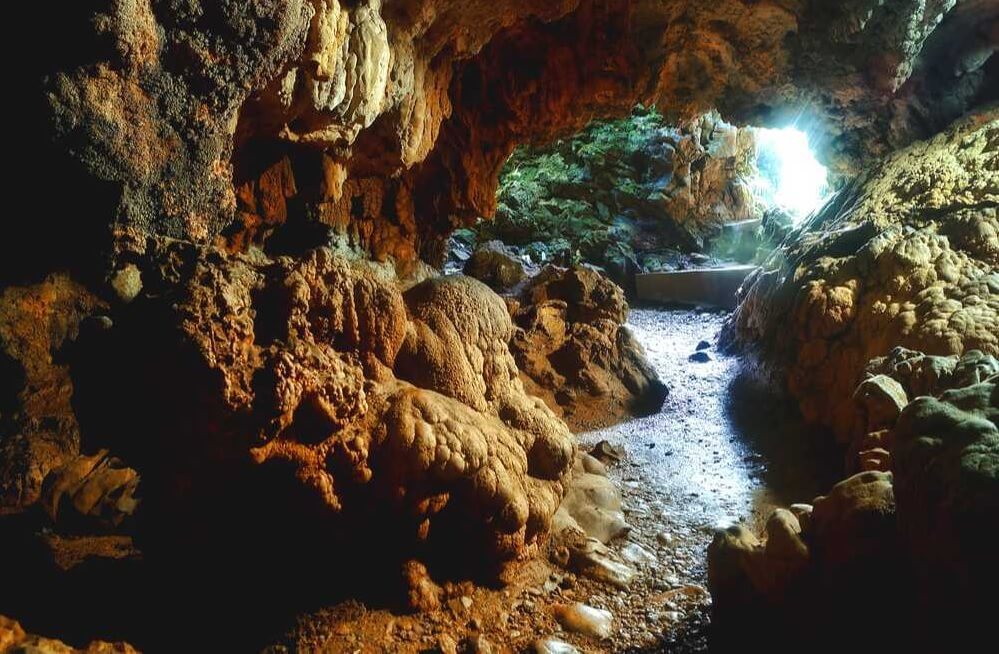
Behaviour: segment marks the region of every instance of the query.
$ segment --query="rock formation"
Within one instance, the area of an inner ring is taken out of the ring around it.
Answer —
[[[852,414],[872,431],[864,438],[858,464],[865,469],[834,486],[826,496],[774,512],[759,539],[741,524],[719,533],[709,549],[709,579],[717,611],[731,615],[752,607],[778,607],[813,624],[827,619],[831,623],[863,607],[911,616],[906,607],[924,611],[938,630],[941,624],[965,624],[969,634],[980,628],[972,618],[986,602],[996,581],[988,546],[980,537],[981,529],[999,515],[999,392],[999,360],[974,350],[962,356],[936,357],[898,347],[888,356],[870,362],[867,379],[858,386]],[[861,596],[857,591],[875,577],[884,596]],[[821,618],[816,607],[827,607]],[[920,396],[908,401],[907,393]]]
[[[569,133],[598,116],[621,115],[643,100],[689,118],[716,106],[727,120],[775,122],[803,111],[827,158],[844,172],[936,131],[955,117],[995,99],[999,69],[994,52],[997,7],[988,0],[802,2],[567,0],[547,4],[520,0],[262,0],[251,2],[108,0],[61,7],[17,2],[10,24],[45,26],[46,45],[13,67],[12,152],[24,153],[10,186],[29,203],[0,238],[0,491],[5,515],[45,503],[56,520],[77,512],[86,524],[125,521],[141,495],[134,530],[149,559],[207,550],[245,563],[243,582],[295,565],[303,575],[353,571],[354,557],[331,555],[335,543],[375,559],[448,558],[457,549],[483,567],[499,567],[530,552],[543,537],[564,492],[574,448],[566,424],[526,390],[509,346],[515,327],[500,298],[475,280],[429,276],[449,230],[495,212],[497,173],[516,144]],[[899,342],[941,354],[974,347],[995,354],[995,261],[994,120],[985,114],[959,130],[897,156],[840,198],[863,202],[870,224],[819,240],[833,259],[872,229],[885,229],[863,261],[879,263],[882,245],[908,274],[900,278],[898,326],[920,317]],[[629,355],[617,354],[627,394],[600,376],[609,351],[631,349],[620,309],[579,322],[553,282],[531,301],[554,318],[548,326],[579,334],[553,344],[591,374],[567,382],[621,404],[650,380]],[[848,321],[856,290],[847,261],[830,287],[813,274],[800,317],[817,307],[803,361],[827,361],[824,343]],[[806,402],[819,388],[848,392],[867,359],[899,343],[884,341],[878,352],[850,350],[813,377],[797,381],[807,411],[819,420],[833,415]],[[933,207],[907,234],[893,215]],[[948,153],[917,175],[906,173],[931,148]],[[557,360],[534,370],[565,376]],[[872,183],[885,187],[867,200],[857,195]],[[579,277],[569,288],[600,289]]]
[[[13,240],[38,250],[31,272],[69,263],[106,272],[104,253],[115,267],[126,264],[147,233],[207,243],[222,237],[235,248],[283,227],[306,232],[317,224],[346,235],[379,257],[431,256],[449,227],[493,213],[498,170],[517,142],[545,139],[580,127],[594,116],[625,112],[639,100],[654,101],[677,116],[691,117],[717,106],[728,119],[779,122],[794,114],[825,138],[819,147],[844,172],[893,148],[933,133],[970,107],[994,99],[997,68],[994,58],[996,8],[986,0],[830,4],[816,0],[787,4],[730,0],[717,3],[571,0],[541,5],[520,0],[474,2],[297,0],[205,7],[175,0],[114,2],[96,14],[85,6],[61,16],[57,36],[66,46],[17,71],[34,95],[23,106],[25,151],[57,134],[56,148],[40,147],[40,171],[65,170],[70,192],[90,195],[98,214],[46,239]],[[72,205],[67,197],[44,198],[39,219],[18,232],[37,237],[59,223]],[[21,24],[37,24],[41,9],[24,7]],[[91,254],[72,251],[81,241],[96,246]],[[11,268],[3,277],[22,277],[28,270]],[[77,163],[67,164],[59,151],[69,151]]]
[[[502,293],[511,291],[527,277],[527,273],[524,262],[509,248],[499,241],[489,241],[477,247],[464,265],[464,274],[479,279],[498,292]]]
[[[95,641],[80,649],[72,647],[58,640],[43,637],[26,633],[18,622],[0,614],[0,651],[11,654],[44,653],[61,654],[137,654],[137,650],[126,643],[115,642]]]
[[[593,268],[579,265],[568,270],[549,265],[528,282],[518,299],[508,301],[517,328],[510,345],[528,392],[542,398],[576,430],[597,428],[618,422],[625,417],[653,413],[661,407],[668,391],[646,359],[641,346],[625,325],[628,309],[623,290]]]
[[[144,473],[144,547],[151,552],[207,530],[229,540],[251,527],[235,517],[251,510],[255,524],[279,518],[332,543],[383,536],[401,558],[421,550],[453,551],[459,542],[485,567],[525,556],[544,534],[564,492],[564,480],[572,465],[574,446],[566,427],[540,400],[526,395],[508,345],[514,329],[502,300],[481,283],[463,276],[399,282],[392,266],[374,264],[323,248],[297,258],[226,254],[214,249],[158,242],[143,275],[145,294],[130,305],[109,341],[92,366],[81,364],[80,383],[103,388],[87,397],[90,430]],[[268,507],[252,508],[253,485],[267,483]],[[141,357],[134,348],[151,337],[161,344],[158,351]],[[132,436],[140,416],[145,416],[143,438]],[[228,505],[226,520],[217,513]],[[128,409],[111,411],[118,402]]]
[[[776,378],[798,402],[805,419],[831,428],[842,442],[849,440],[852,427],[852,394],[868,361],[899,345],[937,355],[960,354],[973,348],[992,355],[999,354],[999,266],[999,165],[994,144],[999,137],[999,110],[990,110],[968,119],[943,134],[900,151],[849,184],[779,248],[745,285],[741,304],[726,328],[726,342],[755,356],[763,376]]]
[[[762,218],[763,207],[753,195],[749,180],[755,169],[756,145],[753,130],[727,124],[713,111],[681,126],[680,135],[673,150],[669,182],[662,191],[665,213],[685,232],[691,235],[691,240],[702,247],[706,237],[714,235],[722,225],[729,222]]]
[[[758,201],[751,184],[758,171],[755,129],[727,124],[714,112],[671,126],[656,109],[636,107],[629,118],[594,122],[580,133],[544,146],[519,148],[508,160],[501,173],[495,218],[481,221],[469,233],[487,247],[494,239],[518,248],[520,255],[536,264],[581,262],[598,266],[627,291],[634,290],[634,274],[682,265],[684,254],[701,253],[726,223],[761,218],[766,204]]]
[[[72,460],[80,452],[80,430],[72,404],[73,387],[69,367],[63,355],[77,337],[85,319],[104,310],[107,306],[83,286],[62,275],[55,275],[41,283],[30,287],[9,287],[0,297],[0,366],[2,370],[2,399],[0,403],[0,424],[4,430],[0,444],[0,500],[3,506],[24,505],[37,501],[41,494],[42,483],[48,473]],[[99,319],[91,323],[99,326]]]

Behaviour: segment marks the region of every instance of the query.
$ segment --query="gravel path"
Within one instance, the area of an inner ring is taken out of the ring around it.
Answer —
[[[689,591],[685,601],[656,602],[665,593],[706,587],[706,550],[715,531],[742,520],[759,529],[775,506],[809,499],[826,488],[831,475],[814,464],[829,460],[827,453],[817,451],[790,409],[765,389],[754,388],[742,375],[739,358],[718,353],[715,342],[726,314],[688,310],[634,309],[628,322],[670,393],[660,413],[579,436],[585,449],[604,439],[627,450],[623,463],[611,467],[611,476],[623,493],[628,521],[636,528],[627,539],[656,554],[656,562],[639,568],[641,574],[627,594],[592,598],[593,604],[614,610],[622,627],[608,651],[703,651],[709,649],[709,597]],[[699,350],[710,359],[698,363],[689,358]],[[619,552],[627,543],[611,545]]]

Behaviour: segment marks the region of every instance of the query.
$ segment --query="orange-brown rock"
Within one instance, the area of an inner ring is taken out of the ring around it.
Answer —
[[[856,393],[857,423],[873,430],[852,447],[877,447],[854,455],[853,465],[865,469],[834,486],[827,495],[774,512],[760,538],[740,524],[717,534],[709,550],[709,576],[715,609],[737,613],[763,606],[798,615],[804,605],[805,623],[816,621],[818,607],[832,608],[832,617],[882,605],[910,622],[915,611],[925,612],[928,633],[950,632],[941,625],[966,625],[971,633],[984,628],[973,617],[987,601],[997,580],[991,565],[992,552],[981,534],[999,510],[999,396],[999,360],[975,350],[960,356],[932,356],[898,347],[887,356],[872,360]],[[880,594],[864,594],[860,589],[875,582]]]
[[[994,145],[999,136],[999,110],[991,109],[961,122],[947,132],[892,155],[846,187],[779,248],[747,282],[740,305],[726,328],[725,339],[755,356],[762,373],[778,379],[797,400],[805,419],[831,428],[842,442],[850,441],[854,428],[854,391],[869,360],[885,355],[897,345],[935,355],[952,355],[975,349],[991,355],[999,354],[999,232],[999,166]]]
[[[166,242],[155,244],[144,278],[150,279],[150,293],[129,305],[118,339],[101,359],[107,369],[89,371],[112,385],[104,394],[90,398],[94,429],[143,474],[144,547],[155,556],[171,541],[201,547],[202,533],[213,533],[229,542],[260,529],[286,549],[296,543],[321,550],[323,543],[375,543],[370,556],[420,557],[422,553],[464,552],[468,567],[497,568],[532,551],[542,539],[561,500],[575,451],[570,432],[542,401],[526,394],[508,344],[514,329],[503,301],[483,284],[466,276],[401,280],[393,268],[322,248],[298,258],[243,254]],[[162,345],[159,352],[137,356],[133,345],[153,338]],[[119,401],[126,409],[119,416],[96,409]],[[144,437],[131,437],[137,420],[144,420]],[[166,260],[179,262],[176,267],[156,267]],[[169,291],[157,298],[159,284]]]
[[[559,2],[415,0],[297,0],[196,7],[180,0],[142,1],[69,11],[52,31],[61,48],[24,65],[14,86],[26,89],[21,149],[42,155],[30,178],[58,169],[68,193],[44,196],[34,225],[18,225],[19,234],[53,239],[46,252],[32,238],[21,240],[41,254],[31,266],[45,272],[65,260],[104,272],[128,261],[147,234],[183,238],[204,244],[223,238],[237,248],[288,225],[329,227],[380,258],[432,256],[442,234],[455,225],[493,214],[497,172],[514,145],[524,141],[541,141],[578,128],[595,116],[627,112],[636,101],[652,101],[679,117],[692,117],[716,106],[727,119],[782,123],[793,117],[813,132],[826,158],[843,170],[938,130],[970,107],[996,99],[995,24],[999,10],[988,0],[835,4],[811,0],[801,2],[565,0]],[[24,7],[18,24],[44,24],[44,8]],[[101,213],[73,221],[81,197],[87,197]],[[91,246],[86,254],[72,249],[82,241]],[[68,164],[60,149],[79,163]],[[46,145],[54,131],[56,148]]]
[[[662,405],[668,391],[647,360],[641,346],[625,325],[629,307],[622,289],[593,268],[581,265],[566,270],[549,265],[527,283],[518,300],[509,301],[517,328],[511,343],[526,389],[542,398],[576,430],[599,428],[633,416],[656,412]]]
[[[0,652],[7,654],[26,654],[30,653],[45,654],[139,654],[137,650],[127,643],[95,640],[82,649],[75,648],[61,641],[27,633],[16,620],[0,615]]]
[[[74,459],[80,452],[80,429],[72,403],[73,385],[66,352],[79,333],[81,321],[105,308],[105,304],[84,287],[64,275],[55,275],[35,286],[6,288],[0,297],[0,428],[0,510],[18,510],[35,502],[41,494],[42,482],[50,472]]]
[[[689,234],[694,244],[702,247],[707,236],[714,236],[724,223],[761,218],[765,207],[754,195],[751,184],[756,171],[756,138],[752,129],[738,128],[722,121],[715,111],[680,125],[678,136],[669,158],[670,171],[669,182],[662,190],[664,213],[676,224],[682,234]]]

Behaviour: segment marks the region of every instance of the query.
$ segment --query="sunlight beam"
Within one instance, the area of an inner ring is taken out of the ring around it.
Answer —
[[[760,195],[766,200],[783,208],[798,222],[821,205],[828,192],[827,170],[815,157],[805,133],[792,127],[777,129],[757,128],[758,164],[761,176],[758,182]]]

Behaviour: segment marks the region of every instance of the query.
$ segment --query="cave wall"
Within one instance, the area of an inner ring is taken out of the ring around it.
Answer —
[[[475,2],[292,0],[205,3],[191,0],[94,0],[61,14],[52,24],[60,52],[47,52],[17,72],[28,97],[22,108],[26,130],[16,138],[42,158],[23,172],[37,202],[30,225],[17,226],[18,246],[32,251],[29,266],[5,261],[5,278],[16,279],[74,265],[97,277],[142,252],[144,236],[159,235],[240,249],[252,241],[261,242],[285,222],[328,225],[377,258],[438,258],[441,232],[493,211],[498,169],[515,144],[574,131],[595,116],[621,114],[638,101],[653,101],[671,116],[690,117],[716,105],[728,119],[782,122],[791,116],[820,133],[823,156],[838,172],[850,172],[873,157],[937,131],[967,108],[995,97],[997,66],[994,56],[999,9],[986,0],[808,2],[804,0],[711,3],[596,0]],[[46,197],[44,181],[59,172],[64,197]],[[20,8],[26,23],[41,19],[40,9]],[[323,239],[302,228],[292,241]]]
[[[149,507],[180,507],[207,526],[225,505],[251,526],[259,503],[302,508],[286,516],[300,542],[326,543],[306,537],[338,522],[343,511],[370,518],[369,507],[389,507],[404,537],[382,541],[405,551],[411,543],[468,544],[488,563],[521,558],[539,543],[562,495],[573,447],[566,425],[521,387],[509,349],[511,318],[484,285],[432,280],[420,262],[438,260],[448,230],[493,212],[498,171],[516,144],[574,132],[594,117],[624,114],[639,100],[686,118],[716,106],[727,119],[779,122],[794,114],[823,134],[824,157],[844,173],[921,136],[995,95],[995,3],[972,0],[753,1],[491,0],[452,2],[425,0],[91,0],[58,11],[19,2],[13,24],[46,26],[51,43],[12,71],[24,101],[15,103],[11,151],[26,154],[12,185],[28,206],[7,220],[0,248],[0,360],[5,378],[0,393],[5,511],[20,511],[44,494],[45,476],[76,457],[107,445],[141,470]],[[184,531],[148,519],[145,543],[169,543]],[[240,496],[234,489],[255,489],[266,496]],[[466,366],[449,355],[464,351]]]
[[[990,108],[967,117],[935,137],[900,150],[853,180],[784,241],[743,286],[740,304],[722,331],[723,342],[748,353],[757,373],[793,395],[807,421],[829,428],[844,445],[867,435],[852,410],[854,391],[870,358],[885,356],[896,345],[942,357],[977,350],[993,356],[999,353],[999,243],[997,208],[999,204],[999,108]]]

